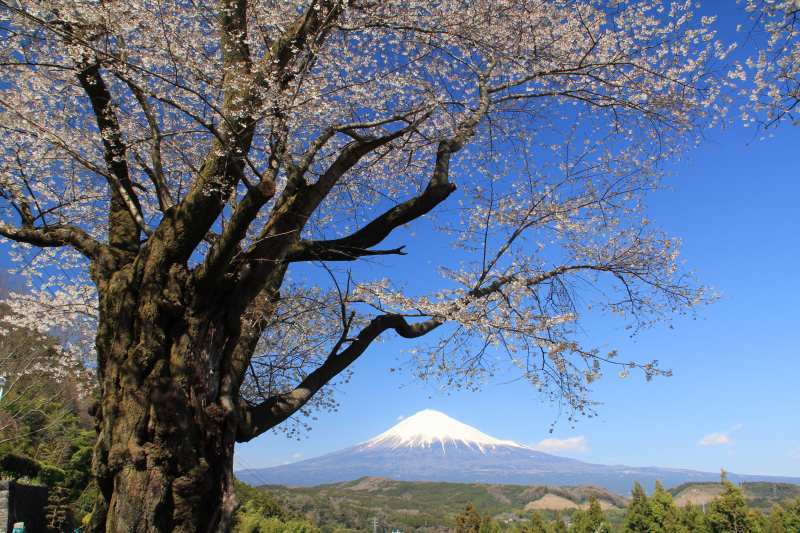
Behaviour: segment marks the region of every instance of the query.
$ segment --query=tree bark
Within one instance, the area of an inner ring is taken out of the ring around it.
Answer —
[[[91,531],[126,532],[204,532],[229,530],[235,503],[233,491],[233,456],[237,425],[235,404],[239,398],[222,398],[220,390],[231,390],[222,384],[229,376],[225,352],[231,342],[224,316],[213,316],[196,311],[192,301],[188,301],[190,278],[185,268],[175,267],[153,279],[147,279],[135,261],[100,283],[100,320],[97,337],[100,395],[96,413],[98,436],[92,464],[100,491],[92,514]]]

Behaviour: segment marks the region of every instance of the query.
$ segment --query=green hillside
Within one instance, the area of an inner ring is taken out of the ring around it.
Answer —
[[[744,482],[739,485],[749,507],[767,512],[775,504],[781,504],[794,499],[800,497],[800,485],[785,483],[759,482]],[[722,483],[685,483],[669,490],[678,505],[684,505],[689,502],[695,505],[703,505],[721,493],[723,489]]]
[[[562,511],[568,515],[577,508],[586,506],[593,495],[612,514],[627,504],[625,499],[604,489],[593,487],[559,487],[394,481],[382,478],[364,478],[354,481],[322,486],[289,488],[281,486],[263,486],[291,510],[309,519],[326,531],[341,529],[372,529],[372,518],[377,518],[382,529],[437,528],[454,526],[457,516],[470,502],[481,515],[495,517],[501,522],[514,521],[516,517],[526,517],[532,513],[531,504],[550,494],[548,500],[563,505]],[[545,510],[544,515],[555,515],[554,511]]]
[[[536,511],[547,521],[559,514],[569,523],[576,510],[587,508],[590,498],[596,498],[613,530],[619,529],[624,519],[628,500],[601,488],[584,486],[576,487],[563,487],[395,481],[383,478],[367,477],[355,481],[312,487],[261,486],[293,515],[309,520],[326,532],[354,530],[373,531],[373,524],[378,531],[404,530],[431,531],[447,531],[455,527],[457,517],[470,503],[482,517],[492,518],[495,525],[502,530],[518,530]],[[756,515],[766,517],[774,504],[786,504],[800,497],[800,485],[780,483],[748,482],[740,486],[747,505]],[[698,510],[719,497],[725,489],[721,483],[687,483],[669,490],[679,508],[691,502]]]

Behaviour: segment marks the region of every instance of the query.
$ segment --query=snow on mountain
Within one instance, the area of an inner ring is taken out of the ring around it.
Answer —
[[[430,409],[425,409],[405,419],[385,432],[362,444],[363,449],[379,446],[388,447],[394,449],[403,447],[420,448],[429,448],[433,446],[440,446],[445,453],[448,445],[463,445],[470,448],[474,448],[483,453],[488,449],[493,449],[499,446],[506,446],[521,448],[525,447],[511,440],[500,440],[484,433],[473,427],[458,421],[441,412]]]
[[[314,485],[349,481],[368,476],[382,477],[405,481],[437,481],[467,483],[498,483],[532,485],[596,485],[621,494],[628,493],[636,480],[651,489],[657,479],[669,488],[686,482],[718,481],[719,473],[666,468],[594,464],[541,452],[509,440],[497,439],[440,412],[427,409],[403,420],[383,433],[363,443],[324,455],[290,464],[267,468],[236,471],[237,478],[249,484]],[[774,481],[798,483],[800,479],[727,474],[732,481]]]

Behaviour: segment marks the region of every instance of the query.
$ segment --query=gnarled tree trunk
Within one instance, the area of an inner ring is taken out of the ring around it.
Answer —
[[[230,408],[238,399],[224,396],[239,387],[230,387],[225,350],[231,339],[227,334],[223,316],[211,316],[196,312],[192,301],[184,301],[188,280],[185,269],[174,267],[155,283],[147,283],[133,263],[101,284],[101,316],[97,340],[101,397],[96,414],[98,435],[93,464],[100,491],[92,518],[92,530],[115,532],[225,531],[229,528],[234,505],[232,463],[237,428],[236,409]]]

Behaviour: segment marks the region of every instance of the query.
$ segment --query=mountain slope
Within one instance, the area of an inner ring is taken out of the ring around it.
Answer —
[[[400,422],[388,430],[363,444],[362,448],[388,447],[392,449],[405,448],[430,448],[438,445],[445,454],[448,446],[463,447],[476,450],[482,453],[504,447],[515,448],[524,448],[511,440],[500,440],[481,432],[475,428],[462,423],[438,411],[426,409]]]
[[[433,481],[471,483],[496,483],[530,485],[594,485],[623,494],[628,493],[635,480],[650,488],[658,480],[668,487],[690,482],[718,481],[720,474],[678,469],[593,464],[540,452],[512,441],[497,439],[437,411],[423,410],[368,441],[340,451],[283,466],[237,472],[237,477],[250,484],[315,485],[348,481],[369,476],[374,476],[407,481]],[[731,481],[775,481],[800,482],[796,479],[728,474]]]

